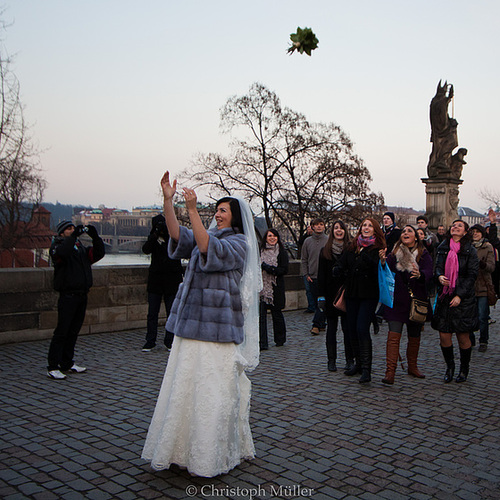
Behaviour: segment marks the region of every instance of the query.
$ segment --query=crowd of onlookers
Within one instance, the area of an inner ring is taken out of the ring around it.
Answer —
[[[170,353],[160,392],[142,454],[156,471],[168,468],[174,463],[206,478],[230,471],[243,459],[253,458],[255,451],[249,423],[251,384],[244,372],[258,366],[259,351],[268,350],[267,314],[270,310],[276,347],[286,344],[284,277],[288,271],[288,254],[276,229],[267,229],[258,248],[253,216],[246,201],[228,196],[218,200],[211,228],[207,231],[198,212],[195,190],[182,189],[192,229],[179,225],[173,202],[177,184],[166,171],[161,180],[165,213],[153,218],[151,232],[142,250],[152,256],[148,279],[148,311],[146,341],[142,349],[147,352],[156,346],[159,309],[163,300],[168,317],[163,341]],[[360,375],[359,384],[371,382],[372,360],[371,325],[377,333],[380,317],[388,323],[384,384],[394,384],[403,328],[407,331],[406,361],[409,376],[425,378],[418,365],[421,333],[426,320],[439,332],[440,345],[446,365],[444,381],[466,382],[476,334],[479,330],[479,352],[488,350],[489,306],[495,303],[498,292],[498,242],[495,213],[490,211],[488,227],[477,224],[470,228],[466,222],[456,219],[446,231],[442,227],[433,235],[424,216],[417,218],[417,226],[397,227],[393,212],[383,214],[382,224],[372,217],[365,217],[353,238],[342,220],[334,221],[327,235],[324,219],[314,219],[301,247],[301,269],[308,301],[306,312],[313,314],[311,334],[316,336],[326,329],[327,370],[337,371],[337,330],[340,322],[343,338],[347,376]],[[83,373],[87,369],[74,363],[75,344],[85,316],[88,292],[92,284],[91,265],[104,257],[104,243],[93,226],[76,226],[70,221],[60,222],[50,252],[54,265],[54,287],[59,293],[57,325],[49,348],[47,374],[51,379],[64,380],[67,373]],[[455,378],[453,334],[457,336],[460,353],[460,367]],[[92,246],[83,246],[78,237],[85,232],[92,240]],[[185,272],[180,259],[190,259]]]
[[[368,383],[371,379],[372,352],[371,327],[378,333],[380,321],[385,320],[388,326],[385,384],[393,384],[400,353],[400,342],[405,324],[408,337],[406,355],[408,374],[418,378],[426,377],[417,366],[421,333],[425,321],[430,321],[433,328],[439,332],[440,345],[446,365],[445,382],[464,382],[468,377],[472,346],[476,345],[475,332],[479,331],[479,353],[487,350],[489,335],[489,307],[495,303],[498,293],[500,244],[497,234],[495,211],[490,210],[487,224],[470,226],[457,218],[448,229],[440,224],[435,235],[428,227],[428,220],[424,215],[417,217],[417,227],[410,225],[398,228],[393,212],[385,212],[381,224],[371,216],[364,219],[352,239],[343,220],[334,221],[327,235],[324,219],[314,219],[301,241],[301,272],[304,282],[308,306],[305,312],[313,315],[310,333],[316,336],[326,329],[327,370],[337,371],[337,329],[340,322],[343,337],[345,361],[344,373],[349,376],[360,374],[359,383]],[[261,254],[264,288],[261,293],[260,350],[268,350],[267,310],[271,311],[276,346],[282,346],[286,341],[286,327],[282,312],[285,295],[283,275],[288,271],[288,257],[277,231],[269,228],[263,239]],[[460,365],[456,379],[452,334],[457,336],[460,353]],[[381,299],[388,289],[390,303]]]

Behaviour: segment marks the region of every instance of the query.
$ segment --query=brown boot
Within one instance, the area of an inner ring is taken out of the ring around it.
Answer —
[[[425,378],[425,375],[420,372],[417,366],[417,360],[419,351],[420,341],[420,337],[408,337],[407,355],[408,369],[408,374],[413,376],[417,378]]]
[[[401,333],[398,333],[389,331],[387,339],[386,356],[386,361],[387,365],[385,377],[382,380],[383,383],[391,385],[394,384],[395,373],[399,356],[399,348],[401,336]]]

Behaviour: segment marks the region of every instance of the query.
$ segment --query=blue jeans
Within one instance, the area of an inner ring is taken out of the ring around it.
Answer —
[[[316,309],[316,302],[312,293],[311,288],[311,282],[309,282],[306,276],[303,277],[306,294],[308,305],[307,309],[311,312],[314,312]]]
[[[313,327],[317,327],[323,329],[325,328],[326,322],[326,318],[325,313],[320,310],[317,305],[317,300],[319,295],[318,288],[318,280],[313,278],[313,281],[309,283],[311,292],[314,302],[314,310],[315,312],[312,324],[313,324]]]
[[[489,299],[485,296],[476,297],[478,311],[480,332],[480,336],[479,340],[480,344],[488,344],[489,336],[489,326],[488,322],[490,311],[488,300]]]

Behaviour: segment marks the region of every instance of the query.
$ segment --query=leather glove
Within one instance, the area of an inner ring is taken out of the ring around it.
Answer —
[[[270,274],[272,274],[273,266],[270,266],[270,265],[263,262],[261,264],[261,269],[269,273]]]
[[[88,225],[86,226],[88,235],[93,239],[98,238],[98,233],[94,225]]]
[[[76,225],[74,232],[71,234],[75,237],[78,237],[84,233],[84,227],[83,225],[79,225],[77,227]]]

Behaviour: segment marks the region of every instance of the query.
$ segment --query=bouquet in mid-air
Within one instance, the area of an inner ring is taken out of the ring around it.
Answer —
[[[303,28],[298,27],[297,32],[290,35],[290,39],[292,42],[292,46],[288,48],[287,53],[292,54],[296,50],[301,54],[305,53],[310,56],[312,51],[318,47],[319,40],[310,28]]]

